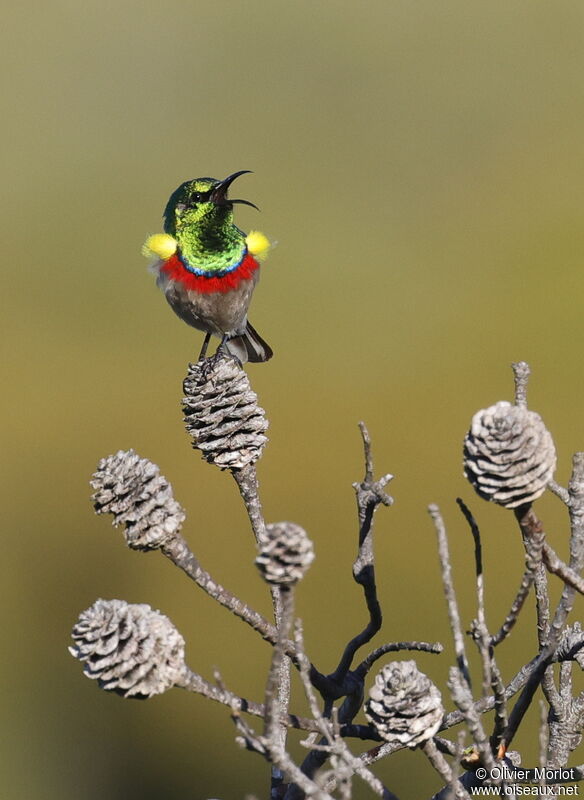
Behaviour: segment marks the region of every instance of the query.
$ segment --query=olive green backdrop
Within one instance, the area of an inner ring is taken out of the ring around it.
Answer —
[[[474,3],[397,0],[354,2],[182,0],[24,2],[3,10],[1,35],[3,280],[2,347],[3,631],[2,794],[19,800],[241,798],[249,791],[266,798],[267,770],[260,758],[237,749],[227,710],[176,690],[142,704],[101,693],[67,652],[69,632],[79,612],[101,597],[149,603],[169,615],[186,637],[189,664],[210,679],[216,666],[231,689],[261,700],[270,649],[200,593],[157,554],[139,555],[125,549],[121,534],[92,512],[88,480],[100,457],[129,446],[159,464],[189,514],[184,534],[212,574],[267,614],[269,599],[253,568],[254,544],[232,480],[192,453],[180,419],[181,380],[202,339],[171,314],[139,252],[146,235],[160,230],[162,209],[170,192],[186,178],[250,169],[237,191],[263,209],[237,208],[237,222],[245,230],[256,226],[277,241],[253,301],[251,319],[275,350],[274,361],[247,370],[271,421],[270,444],[259,466],[267,519],[291,519],[307,527],[318,555],[298,595],[309,651],[320,669],[332,669],[344,643],[365,621],[360,593],[350,579],[357,533],[352,483],[363,471],[358,419],[370,425],[378,472],[393,472],[394,506],[377,514],[378,573],[386,626],[375,642],[409,638],[440,639],[449,645],[444,657],[420,656],[417,663],[443,687],[452,654],[427,503],[439,502],[447,519],[465,626],[474,617],[472,546],[453,501],[458,494],[470,502],[484,532],[489,623],[499,625],[522,574],[522,552],[511,514],[477,499],[461,474],[461,442],[473,412],[500,399],[513,399],[511,361],[526,358],[533,370],[529,399],[554,434],[559,453],[558,481],[567,482],[572,451],[584,447],[582,343],[584,278],[584,10],[579,0]],[[379,768],[383,779],[403,799],[429,796],[440,784],[419,753],[404,753]],[[531,606],[501,655],[505,678],[536,651]],[[537,504],[555,546],[565,554],[567,528],[559,501],[548,496]],[[536,758],[534,716],[519,741],[528,760]]]

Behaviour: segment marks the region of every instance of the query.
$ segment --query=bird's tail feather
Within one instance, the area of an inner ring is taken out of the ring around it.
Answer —
[[[251,362],[263,362],[268,360],[272,357],[273,352],[269,345],[265,342],[249,322],[247,322],[246,330],[244,334],[228,339],[226,346],[230,353],[236,356],[242,363]]]

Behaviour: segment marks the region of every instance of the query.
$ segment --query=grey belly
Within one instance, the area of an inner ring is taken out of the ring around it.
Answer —
[[[228,292],[217,292],[206,294],[199,293],[187,289],[180,284],[170,280],[163,288],[167,300],[174,311],[184,322],[199,330],[212,333],[220,337],[224,334],[241,334],[245,331],[247,320],[247,312],[257,278],[257,271],[250,280],[244,281],[236,288]]]

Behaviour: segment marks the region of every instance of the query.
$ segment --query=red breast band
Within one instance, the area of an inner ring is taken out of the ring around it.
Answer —
[[[161,270],[168,278],[181,284],[188,289],[204,294],[219,292],[227,292],[237,288],[242,281],[251,279],[254,273],[259,268],[259,263],[247,252],[240,265],[235,269],[219,277],[214,276],[198,275],[189,271],[183,264],[176,252],[162,264]]]

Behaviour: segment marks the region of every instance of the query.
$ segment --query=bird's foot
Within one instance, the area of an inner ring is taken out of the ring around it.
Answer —
[[[216,355],[219,355],[221,353],[228,355],[230,354],[227,344],[230,338],[231,338],[228,334],[224,333],[221,340],[216,352]]]
[[[232,359],[236,361],[239,366],[242,366],[242,362],[235,353],[230,350],[228,346],[228,342],[235,336],[233,334],[225,333],[223,335],[214,357],[218,359],[222,357]]]
[[[199,362],[205,359],[207,351],[211,336],[211,333],[207,332],[202,347],[197,360]]]

